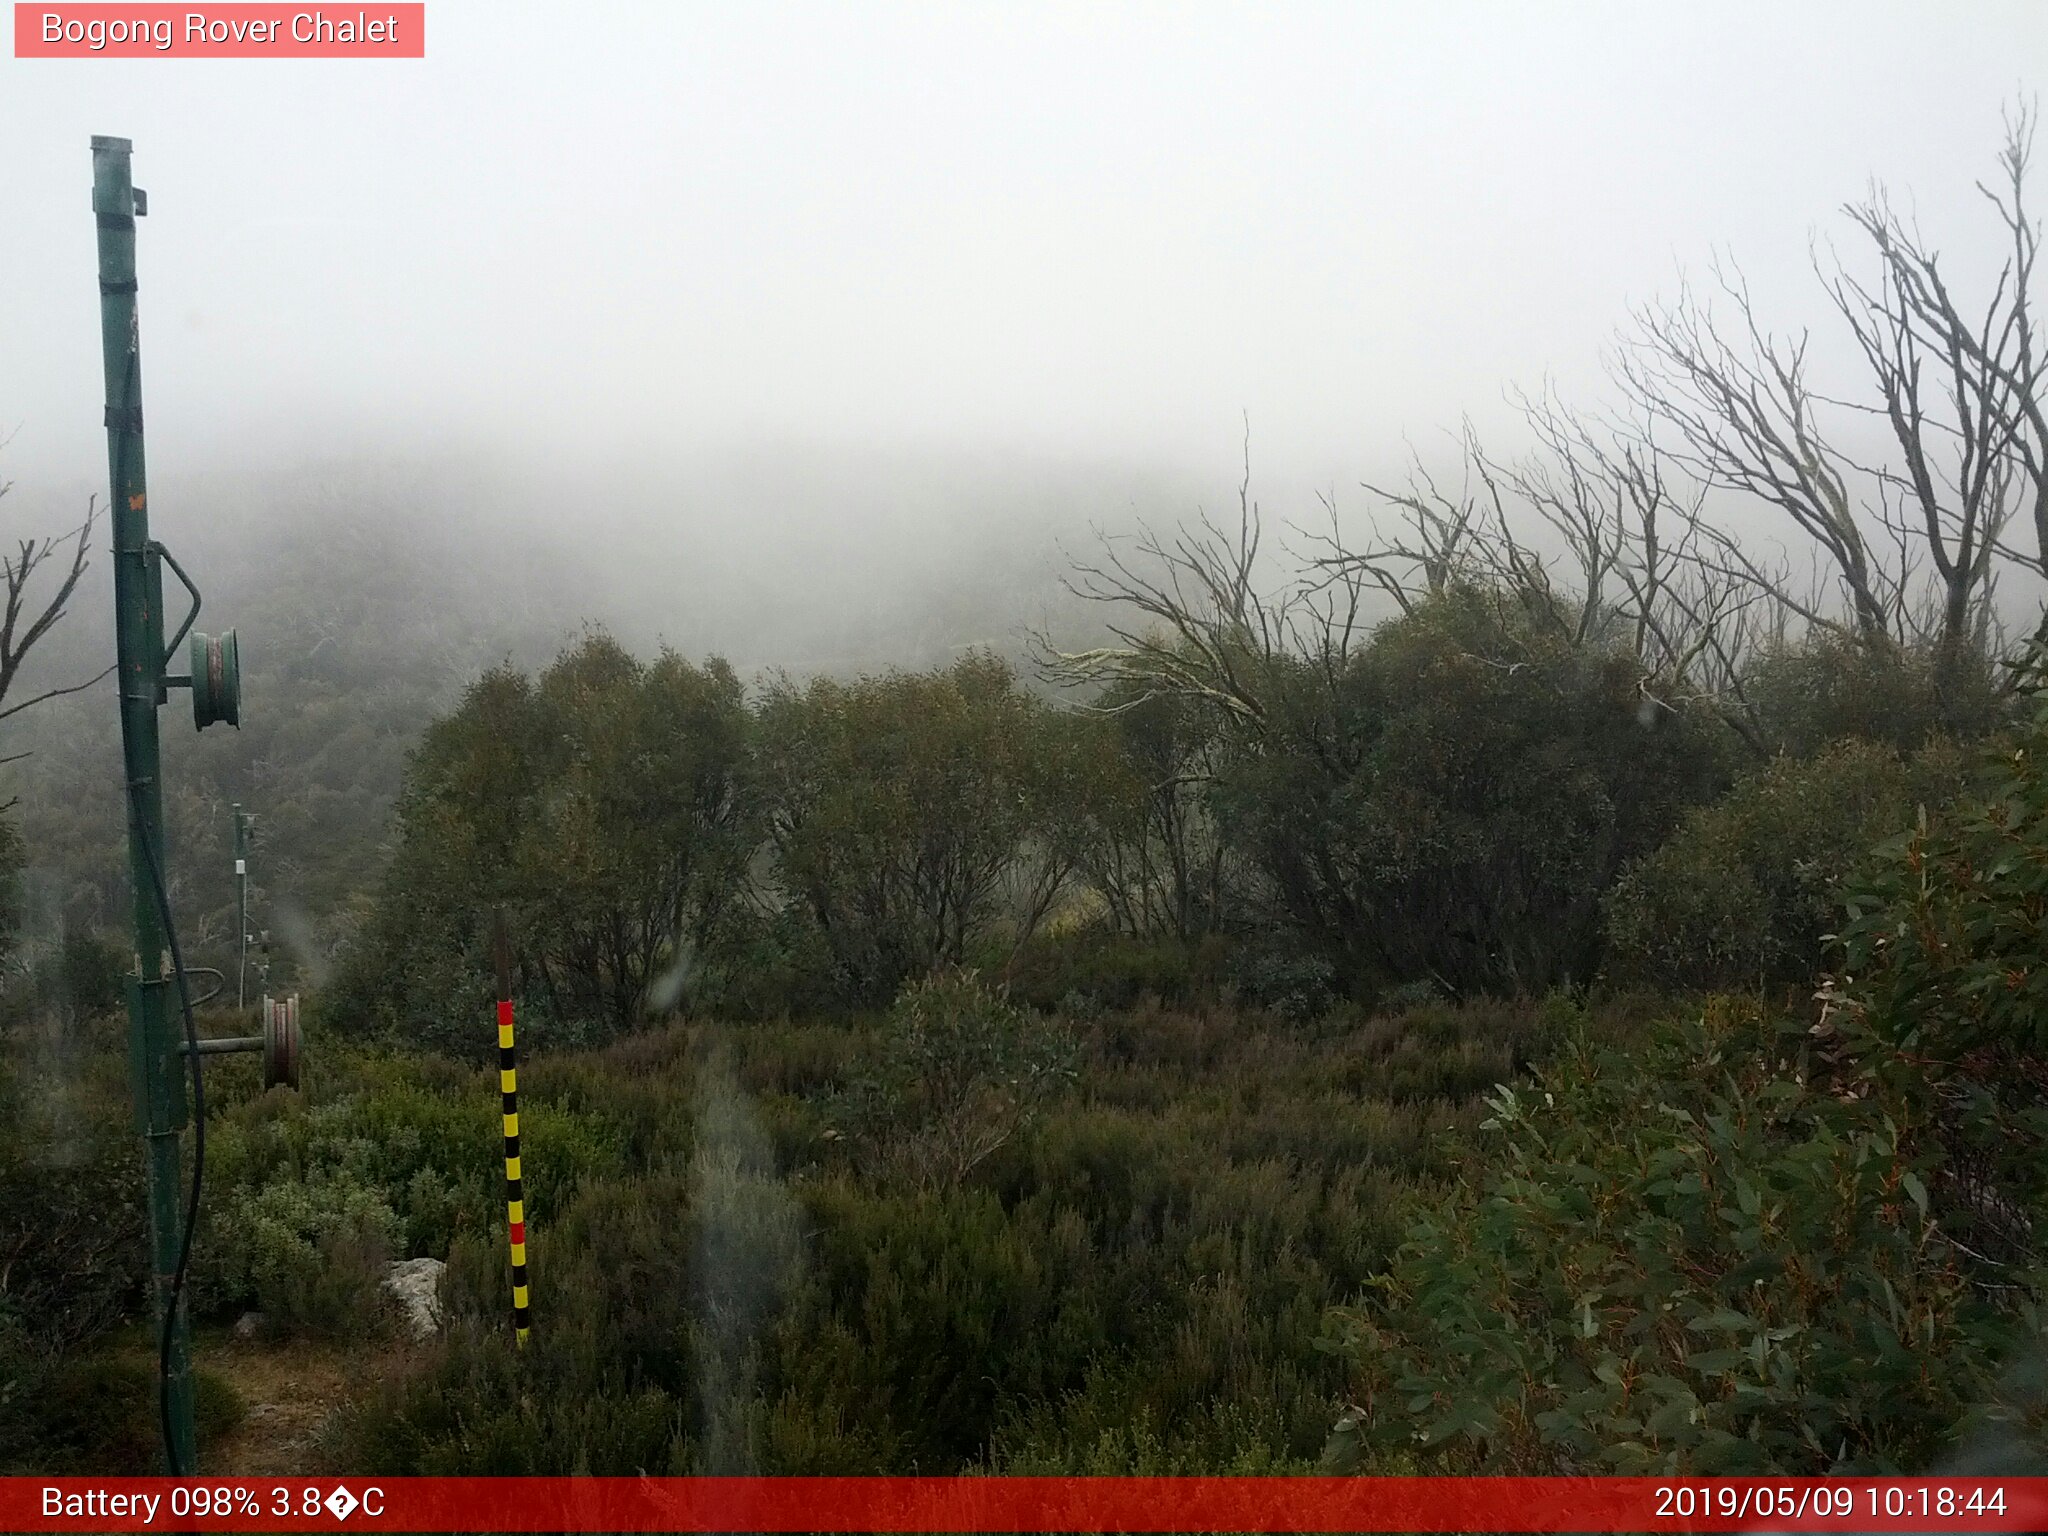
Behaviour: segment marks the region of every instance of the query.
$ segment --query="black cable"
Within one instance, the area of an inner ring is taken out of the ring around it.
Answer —
[[[205,1113],[202,1066],[192,1002],[166,888],[143,813],[140,783],[130,784],[139,835],[170,953],[183,1015],[193,1094],[194,1159],[191,1186],[171,1288],[164,1308],[159,1344],[159,1410],[167,1467],[172,1476],[196,1474],[196,1467],[180,1468],[172,1428],[170,1398],[171,1348],[175,1321],[182,1296],[201,1199],[205,1151]]]

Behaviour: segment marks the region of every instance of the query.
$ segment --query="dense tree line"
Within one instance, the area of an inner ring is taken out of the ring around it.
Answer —
[[[1328,995],[1368,998],[1395,988],[1535,994],[1609,974],[1664,986],[1763,985],[1805,977],[1819,964],[1836,882],[1873,839],[1961,785],[1930,672],[1909,651],[1881,666],[1845,667],[1831,639],[1771,653],[1754,685],[1764,722],[1805,749],[1757,765],[1711,709],[1650,708],[1639,663],[1624,645],[1566,644],[1485,589],[1457,585],[1386,620],[1327,665],[1284,654],[1259,659],[1256,727],[1185,697],[1116,695],[1074,706],[985,653],[938,671],[773,684],[752,698],[723,663],[633,658],[605,634],[588,635],[533,678],[508,667],[487,672],[412,754],[392,861],[327,1007],[337,1027],[443,1043],[483,1038],[491,913],[502,906],[515,932],[519,988],[538,1026],[560,1040],[599,1039],[682,1009],[738,1016],[877,1006],[916,976],[967,963],[1004,978],[1050,947],[1093,940],[1224,944],[1254,992],[1262,968],[1317,967]]]

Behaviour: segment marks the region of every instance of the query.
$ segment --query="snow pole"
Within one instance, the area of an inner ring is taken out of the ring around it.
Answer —
[[[509,942],[503,910],[498,908],[494,920],[494,940],[497,983],[497,1016],[513,1308],[516,1342],[523,1348],[531,1328],[526,1260],[525,1221],[517,1103],[516,1062]]]

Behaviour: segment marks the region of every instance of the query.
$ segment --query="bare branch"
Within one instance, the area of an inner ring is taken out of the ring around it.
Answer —
[[[89,539],[98,517],[98,504],[92,501],[83,523],[66,534],[38,539],[21,539],[12,557],[0,557],[0,701],[4,701],[14,685],[24,660],[62,617],[88,565]],[[55,590],[37,607],[31,604],[30,593],[38,571],[68,544],[72,548]],[[88,688],[113,671],[111,667],[91,679],[75,685],[52,688],[28,700],[0,708],[0,720],[47,700]],[[0,483],[0,497],[10,487]]]

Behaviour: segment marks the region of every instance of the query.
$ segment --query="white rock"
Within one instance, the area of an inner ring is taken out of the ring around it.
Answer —
[[[389,1262],[382,1285],[399,1301],[408,1332],[415,1341],[425,1341],[437,1332],[443,1321],[438,1289],[446,1264],[431,1257]]]

